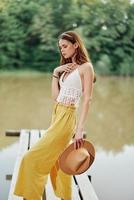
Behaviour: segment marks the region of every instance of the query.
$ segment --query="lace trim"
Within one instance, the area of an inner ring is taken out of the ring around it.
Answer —
[[[81,90],[73,87],[68,87],[70,88],[66,87],[61,87],[60,93],[59,94],[57,98],[57,101],[60,102],[67,104],[77,104],[79,102],[81,94]]]

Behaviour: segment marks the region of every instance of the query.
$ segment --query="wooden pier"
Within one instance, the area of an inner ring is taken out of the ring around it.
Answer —
[[[8,180],[11,179],[11,184],[8,199],[9,200],[23,200],[23,198],[21,197],[15,196],[13,193],[15,185],[18,172],[21,160],[25,152],[32,147],[32,145],[36,143],[40,137],[41,138],[45,132],[45,130],[30,130],[12,131],[10,130],[5,132],[6,136],[20,136],[19,143],[18,153],[17,156],[13,172],[13,175],[7,175],[6,177]],[[86,171],[84,174],[78,175],[73,176],[72,183],[73,187],[73,191],[72,200],[98,200],[98,198],[93,187],[91,183],[91,177],[86,174]],[[44,193],[42,199],[43,200],[60,200],[54,194],[51,184],[50,180],[50,176],[46,185],[45,187],[44,185]]]

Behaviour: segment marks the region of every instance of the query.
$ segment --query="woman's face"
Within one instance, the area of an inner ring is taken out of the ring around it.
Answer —
[[[69,41],[64,39],[60,39],[59,42],[59,47],[62,55],[65,59],[70,58],[72,58],[75,53],[75,51],[77,47],[76,43],[74,44],[73,44]]]

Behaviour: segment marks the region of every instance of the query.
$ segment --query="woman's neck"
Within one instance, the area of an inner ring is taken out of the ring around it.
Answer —
[[[75,53],[72,57],[72,63],[76,63],[76,58],[75,60],[76,55]]]

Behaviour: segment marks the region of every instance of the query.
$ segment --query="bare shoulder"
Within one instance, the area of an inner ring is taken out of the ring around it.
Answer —
[[[79,66],[79,69],[82,75],[84,75],[86,73],[94,74],[94,71],[93,66],[91,62],[87,62]]]

